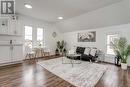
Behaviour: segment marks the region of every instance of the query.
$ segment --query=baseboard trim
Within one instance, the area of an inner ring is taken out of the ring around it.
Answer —
[[[21,63],[23,63],[23,60],[19,61],[11,62],[5,63],[1,63],[0,66],[4,66],[16,64]]]

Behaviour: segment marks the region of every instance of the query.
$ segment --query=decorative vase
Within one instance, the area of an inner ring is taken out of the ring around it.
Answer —
[[[121,59],[119,57],[115,57],[115,65],[120,66],[121,66]]]
[[[60,55],[63,55],[62,51],[61,53],[60,51]]]
[[[127,70],[127,63],[121,63],[121,67],[123,70]]]

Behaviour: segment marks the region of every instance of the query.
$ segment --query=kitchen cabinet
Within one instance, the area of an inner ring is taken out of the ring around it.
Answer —
[[[10,29],[9,35],[13,35],[20,36],[22,35],[21,31],[22,33],[21,28],[19,21],[15,19],[11,19],[9,24],[10,24],[9,30]]]
[[[0,49],[3,49],[1,50],[0,51],[0,65],[4,64],[8,64],[18,62],[23,60],[23,48],[22,44],[17,44],[13,45],[15,44],[11,45],[10,44],[6,45],[3,45],[5,44],[1,45],[0,44]]]
[[[17,34],[16,25],[17,21],[15,20],[10,20],[9,23],[10,24],[9,29],[10,27],[9,31],[9,35],[16,35]]]
[[[23,52],[23,47],[21,46],[13,46],[13,50],[12,54],[13,54],[12,60],[13,62],[18,61],[24,60],[23,59],[23,54],[22,50]]]
[[[8,34],[9,28],[9,18],[5,17],[4,18],[0,18],[0,34]]]
[[[10,55],[11,57],[10,52],[10,47],[8,46],[0,46],[0,50],[1,48],[0,53],[0,63],[7,63],[11,61]]]
[[[22,32],[23,28],[21,24],[20,20],[17,20],[16,26],[17,34],[18,36],[22,36]]]
[[[10,35],[21,36],[22,34],[22,30],[18,19],[15,17],[11,18],[13,17],[1,17],[0,20],[0,35]]]

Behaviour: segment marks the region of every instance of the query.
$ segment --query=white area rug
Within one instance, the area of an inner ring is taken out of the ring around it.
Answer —
[[[71,64],[62,64],[62,58],[55,58],[57,59],[44,60],[46,61],[39,62],[37,63],[49,71],[65,80],[70,83],[77,87],[94,87],[101,77],[102,77],[103,73],[107,70],[107,66],[105,65],[93,63],[88,62],[84,61],[83,60],[81,64],[74,64],[74,66],[73,68]],[[70,59],[65,58],[66,61],[69,61]]]

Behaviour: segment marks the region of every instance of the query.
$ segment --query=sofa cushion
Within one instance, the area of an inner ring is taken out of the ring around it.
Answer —
[[[84,54],[85,47],[77,47],[76,49],[76,53],[79,54]]]
[[[90,55],[95,56],[96,56],[97,50],[98,49],[92,48],[90,52]]]
[[[91,50],[91,48],[87,47],[86,46],[84,53],[84,54],[89,55]]]
[[[90,55],[82,54],[81,57],[82,60],[89,61],[91,60],[91,56]]]

